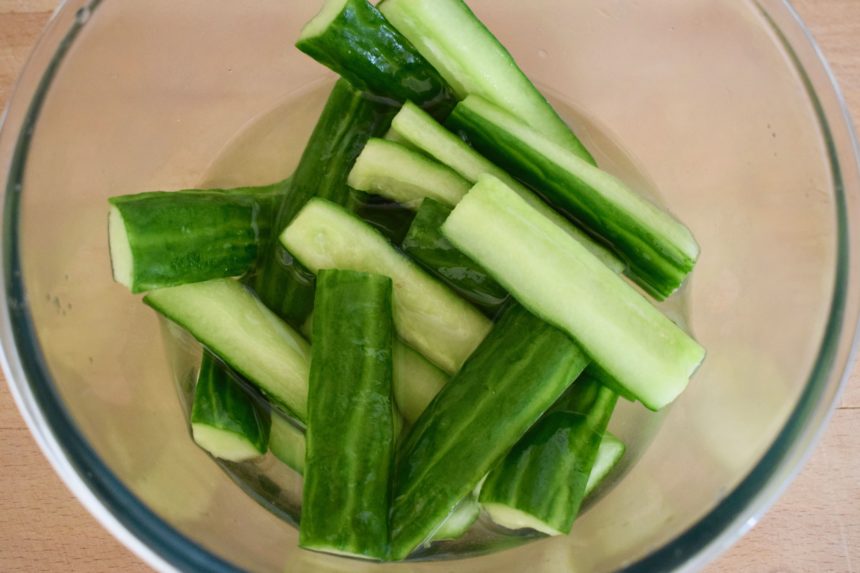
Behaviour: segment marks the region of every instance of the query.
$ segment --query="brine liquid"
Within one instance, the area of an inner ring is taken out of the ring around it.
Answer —
[[[334,82],[324,81],[292,94],[274,109],[262,111],[246,123],[213,159],[200,181],[200,187],[223,188],[267,184],[284,179],[293,172]],[[660,196],[644,168],[623,147],[607,129],[573,106],[549,93],[549,100],[574,130],[604,170],[609,171],[655,202],[662,203]],[[240,464],[219,462],[237,483],[270,511],[294,524],[298,521],[301,501],[300,481],[293,472],[272,458],[271,454],[259,460]],[[641,457],[657,432],[664,414],[651,412],[640,405],[620,400],[609,429],[627,444],[628,449],[620,468],[582,510],[599,502]],[[421,559],[449,558],[504,549],[526,542],[538,535],[528,532],[510,532],[500,529],[483,516],[476,526],[461,540],[434,544],[418,553]],[[190,393],[200,353],[178,334],[168,332],[167,336],[174,341],[171,360],[184,406],[190,409]],[[685,326],[686,300],[683,290],[659,306],[672,319]],[[362,205],[362,214],[371,219],[381,210],[390,209],[389,204],[370,201]],[[409,223],[408,214],[396,229],[388,229],[393,236],[404,233]],[[384,214],[379,220],[392,221],[390,214]]]

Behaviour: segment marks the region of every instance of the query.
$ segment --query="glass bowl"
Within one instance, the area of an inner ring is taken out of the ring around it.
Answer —
[[[783,0],[638,2],[475,0],[469,2],[609,168],[661,201],[690,226],[704,250],[694,277],[670,306],[710,351],[704,365],[678,403],[657,416],[626,403],[611,428],[632,445],[623,471],[577,521],[572,534],[481,554],[449,552],[440,559],[385,566],[393,572],[568,571],[574,572],[687,570],[700,567],[748,530],[784,489],[821,433],[835,403],[851,356],[860,300],[856,254],[860,179],[854,135],[837,87],[808,32]],[[381,566],[299,551],[295,527],[258,504],[191,441],[175,381],[183,373],[155,315],[111,279],[107,249],[107,196],[146,190],[272,182],[291,173],[334,76],[292,47],[301,26],[319,8],[319,2],[198,0],[68,1],[58,10],[23,72],[0,133],[0,156],[6,180],[3,208],[3,299],[0,309],[5,373],[22,414],[50,462],[80,500],[113,534],[158,570],[375,571]]]

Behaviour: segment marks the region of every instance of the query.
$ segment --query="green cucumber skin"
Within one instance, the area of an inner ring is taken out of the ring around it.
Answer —
[[[442,227],[443,234],[462,252],[480,264],[521,304],[569,334],[609,376],[651,410],[659,410],[677,398],[705,357],[705,350],[691,337],[654,307],[647,299],[604,265],[579,243],[566,235],[497,179],[487,176],[481,180],[457,206]]]
[[[273,185],[225,190],[188,190],[169,192],[152,192],[112,197],[108,203],[120,213],[130,245],[133,259],[132,281],[129,287],[133,293],[213,279],[243,275],[252,269],[257,257],[260,240],[269,236],[276,205],[290,184],[287,180]]]
[[[469,182],[475,184],[482,175],[492,175],[507,185],[531,205],[552,221],[572,237],[579,241],[612,270],[619,273],[624,271],[626,265],[607,248],[594,240],[565,217],[558,213],[537,195],[480,154],[453,133],[449,131],[428,114],[408,101],[394,118],[386,138],[395,138],[403,145],[409,145],[448,166]]]
[[[419,105],[445,112],[450,111],[454,102],[452,94],[445,81],[404,36],[397,31],[374,6],[365,0],[347,0],[342,10],[320,35],[308,37],[303,36],[296,44],[297,48],[342,76],[358,89],[400,102],[412,101]]]
[[[377,6],[385,16],[442,75],[461,100],[471,94],[479,94],[533,125],[555,141],[590,163],[594,163],[594,159],[564,121],[517,65],[510,54],[462,0],[385,0]]]
[[[699,248],[688,229],[673,217],[626,187],[621,181],[572,155],[517,119],[485,100],[472,96],[457,106],[446,122],[450,128],[464,134],[480,152],[538,191],[555,207],[610,244],[627,264],[629,275],[650,294],[660,300],[667,298],[679,288],[694,267],[699,254]]]
[[[597,488],[601,486],[616,467],[623,457],[626,451],[626,446],[620,439],[606,431],[600,444],[594,464],[585,488],[585,497],[588,498]]]
[[[307,398],[310,349],[306,341],[275,315],[244,286],[232,279],[219,279],[155,290],[144,296],[144,302],[166,318],[182,327],[220,359],[261,391],[272,402],[286,409],[302,422],[306,421]]]
[[[394,430],[392,392],[392,346],[394,337],[392,315],[392,281],[384,276],[341,270],[324,270],[318,275],[308,405],[308,422],[300,542],[301,547],[323,551],[331,551],[374,559],[385,559],[388,544],[389,482],[394,446]]]
[[[277,413],[271,416],[271,424],[269,436],[269,449],[277,459],[301,475],[304,474],[306,450],[306,441],[304,432],[293,425]]]
[[[414,208],[426,197],[431,198],[453,206],[470,190],[471,184],[449,168],[423,154],[396,143],[381,138],[371,138],[356,161],[348,179],[348,184],[354,189],[375,194]]]
[[[392,511],[391,559],[401,560],[430,537],[460,501],[467,497],[480,481],[556,400],[590,361],[576,344],[560,331],[542,321],[518,305],[512,305],[503,313],[491,332],[458,373],[442,390],[419,418],[399,450]]]
[[[231,374],[208,353],[203,353],[191,411],[191,426],[201,425],[232,434],[245,441],[262,456],[268,448],[270,423],[269,413],[256,397],[250,395],[248,390],[241,387],[239,382],[231,377]],[[225,457],[217,451],[209,451],[216,457]]]
[[[390,276],[394,282],[395,327],[401,339],[448,374],[456,373],[468,357],[491,329],[491,322],[477,310],[427,273],[392,245],[375,229],[336,204],[317,198],[311,200],[281,235],[282,244],[313,271],[328,268],[338,268]]]
[[[497,314],[508,298],[508,293],[478,265],[457,250],[442,234],[441,227],[453,209],[428,198],[423,201],[401,246],[402,250],[434,276],[446,284],[461,296],[491,316]]]
[[[551,530],[565,534],[569,533],[586,493],[586,486],[596,458],[600,444],[617,400],[617,395],[597,382],[583,376],[573,384],[561,404],[537,423],[490,473],[481,490],[480,501],[484,505],[495,504],[514,509],[531,516]]]
[[[270,241],[263,249],[253,286],[263,302],[284,320],[298,328],[313,310],[314,276],[283,248],[277,237],[311,198],[320,197],[342,205],[349,205],[351,197],[346,181],[353,164],[369,138],[386,133],[397,108],[369,98],[342,79],[335,84],[293,176],[289,196],[283,200],[277,209]]]

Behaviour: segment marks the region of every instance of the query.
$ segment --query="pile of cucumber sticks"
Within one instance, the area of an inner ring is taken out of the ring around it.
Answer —
[[[167,319],[184,328],[205,347],[190,415],[194,441],[217,458],[240,462],[271,453],[304,476],[299,545],[307,549],[376,560],[402,560],[427,543],[462,536],[481,514],[508,529],[530,528],[551,535],[568,534],[583,500],[619,462],[625,446],[606,430],[619,395],[657,411],[676,399],[704,358],[704,349],[641,294],[661,301],[677,290],[694,267],[700,250],[687,227],[596,166],[591,155],[496,39],[461,0],[329,0],[304,29],[296,46],[340,75],[292,178],[266,187],[145,193],[110,199],[110,246],[114,277]],[[391,206],[368,215],[367,204]],[[386,224],[385,212],[401,224]]]

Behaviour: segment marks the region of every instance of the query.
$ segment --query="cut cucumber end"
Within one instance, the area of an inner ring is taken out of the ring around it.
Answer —
[[[317,37],[325,33],[331,23],[342,13],[349,0],[327,0],[323,5],[318,14],[311,19],[303,28],[299,37],[299,42],[311,38]]]
[[[207,425],[199,424],[192,424],[192,432],[194,441],[202,448],[217,458],[233,462],[243,462],[259,457],[265,452],[259,450],[250,442],[240,435]]]
[[[462,501],[454,510],[434,534],[432,540],[436,541],[455,540],[463,536],[472,526],[477,520],[480,514],[480,505],[474,498],[470,497]]]
[[[109,217],[109,246],[112,270],[114,280],[135,292],[133,285],[133,272],[134,268],[132,251],[124,220],[120,211],[117,207],[111,206]]]
[[[524,512],[505,505],[494,503],[486,503],[482,505],[489,514],[493,522],[501,526],[511,530],[527,529],[532,529],[550,536],[556,536],[563,534],[559,531],[531,515]]]

